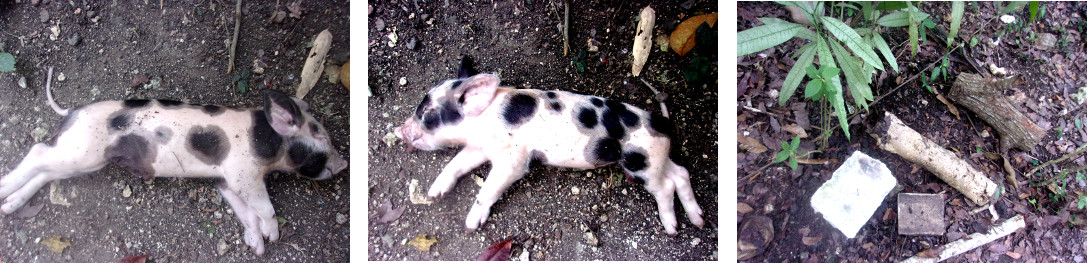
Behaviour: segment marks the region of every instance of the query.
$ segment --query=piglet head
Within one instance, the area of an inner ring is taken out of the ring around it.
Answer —
[[[406,120],[403,125],[396,128],[394,132],[397,137],[406,142],[409,151],[416,148],[428,151],[453,146],[463,138],[465,134],[460,134],[448,128],[460,125],[464,119],[477,117],[491,104],[500,81],[497,76],[490,74],[479,74],[471,77],[447,80],[430,89],[417,107],[413,115]]]
[[[301,100],[269,89],[265,94],[265,103],[264,114],[268,123],[275,132],[282,136],[283,144],[286,148],[286,157],[283,163],[290,169],[305,177],[318,180],[330,178],[345,169],[349,165],[332,145],[326,129],[307,112],[308,104]]]

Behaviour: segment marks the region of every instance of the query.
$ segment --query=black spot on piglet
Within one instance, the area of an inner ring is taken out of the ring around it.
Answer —
[[[661,115],[653,113],[649,119],[650,135],[659,137],[664,136],[670,138],[674,136],[674,127],[673,122],[669,119]]]
[[[506,104],[505,110],[503,112],[503,117],[507,124],[512,125],[519,125],[529,120],[535,112],[537,105],[537,101],[535,97],[525,94],[518,93],[510,96]]]
[[[203,105],[201,110],[211,116],[215,116],[223,112],[223,107],[215,105]]]
[[[169,108],[172,107],[177,107],[183,105],[184,103],[179,101],[173,100],[157,100],[161,106]]]
[[[309,178],[318,178],[324,170],[326,166],[328,158],[327,153],[313,151],[310,147],[303,143],[295,141],[288,146],[288,158],[299,174]]]
[[[596,142],[596,146],[593,150],[593,156],[602,163],[612,163],[618,161],[622,157],[621,150],[621,146],[618,140],[613,138],[604,138]]]
[[[108,130],[111,132],[121,131],[127,129],[130,122],[131,116],[129,113],[118,112],[113,114],[108,120]]]
[[[619,164],[631,172],[637,172],[642,170],[647,167],[646,160],[646,156],[640,153],[636,152],[627,152],[623,154],[623,161]]]
[[[579,111],[577,117],[578,122],[583,126],[588,129],[593,129],[598,123],[598,118],[595,110],[588,108],[583,107]]]
[[[253,149],[259,157],[266,161],[273,161],[278,154],[283,142],[282,136],[275,131],[273,127],[271,127],[264,111],[262,110],[257,110],[252,113],[253,123],[253,127],[251,127],[251,138],[250,138]]]
[[[125,100],[123,103],[124,107],[129,108],[138,108],[143,107],[149,104],[150,100],[143,99],[140,99],[136,100]]]
[[[187,138],[186,148],[198,159],[207,164],[214,165],[220,165],[229,150],[229,142],[223,129],[214,125],[210,125],[205,127],[195,126],[190,129]]]
[[[157,152],[155,148],[150,146],[149,142],[141,136],[129,134],[121,137],[112,145],[105,149],[105,157],[110,161],[119,165],[127,170],[134,175],[145,180],[150,180],[154,175],[154,169],[150,164],[156,157]]]

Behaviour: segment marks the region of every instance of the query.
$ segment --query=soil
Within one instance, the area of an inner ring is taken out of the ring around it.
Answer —
[[[369,203],[365,204],[370,216],[366,245],[371,260],[474,260],[491,244],[513,237],[512,258],[535,260],[717,260],[719,232],[717,221],[718,196],[717,145],[717,86],[715,45],[683,57],[654,48],[640,78],[631,76],[631,51],[637,14],[648,1],[572,1],[570,7],[569,56],[563,56],[561,1],[409,1],[370,2],[369,27],[369,85],[375,95],[369,99]],[[462,178],[452,192],[428,205],[409,202],[409,185],[415,180],[423,192],[457,151],[453,149],[430,152],[407,152],[404,144],[392,135],[393,129],[409,117],[429,88],[443,80],[454,78],[462,55],[473,57],[480,71],[499,74],[504,85],[522,88],[562,90],[620,100],[653,112],[660,112],[660,105],[641,78],[669,96],[664,101],[679,131],[673,142],[673,159],[691,171],[691,182],[707,223],[701,230],[680,214],[677,237],[666,236],[660,224],[654,199],[638,185],[626,183],[618,165],[587,171],[534,166],[526,176],[512,185],[492,208],[490,217],[480,229],[466,234],[464,221],[478,188],[472,177],[482,177],[490,168],[487,163]],[[716,11],[717,1],[685,1],[651,5],[656,11],[657,34],[668,34],[683,18]],[[700,82],[685,81],[683,73],[693,57],[707,57],[710,75]],[[406,211],[389,224],[378,220],[391,209],[380,209],[385,201]],[[578,72],[575,57],[588,49],[589,38],[597,42],[599,52],[585,52],[585,72]],[[438,240],[425,252],[409,244],[419,235]]]
[[[774,231],[764,252],[748,260],[752,262],[823,262],[827,261],[872,262],[898,261],[919,254],[941,250],[941,246],[972,233],[987,231],[990,227],[1016,214],[1026,216],[1027,227],[1007,236],[953,258],[950,262],[1082,262],[1087,245],[1083,229],[1085,213],[1076,203],[1087,191],[1087,182],[1081,173],[1058,171],[1083,166],[1087,160],[1082,154],[1028,176],[1024,174],[1032,168],[1065,155],[1087,143],[1087,133],[1080,123],[1087,122],[1085,106],[1070,96],[1087,88],[1084,45],[1087,5],[1076,2],[1041,2],[1043,13],[1030,23],[1027,8],[1015,12],[1017,23],[1005,24],[999,18],[999,8],[988,2],[967,2],[957,43],[968,43],[973,36],[980,42],[967,52],[982,68],[976,69],[958,52],[952,53],[948,75],[926,83],[945,97],[957,74],[986,72],[992,63],[1023,79],[1005,94],[1026,116],[1048,132],[1042,141],[1030,151],[1011,150],[1004,154],[1017,174],[1018,189],[1006,180],[999,145],[1000,134],[969,110],[957,104],[958,117],[918,80],[904,81],[919,74],[931,75],[927,67],[947,53],[946,46],[929,35],[916,55],[911,57],[904,28],[884,29],[902,72],[876,73],[872,91],[879,100],[870,104],[870,109],[850,112],[852,138],[847,140],[839,128],[824,126],[819,104],[795,94],[785,107],[778,104],[777,92],[794,60],[792,52],[805,43],[796,38],[764,52],[739,57],[737,105],[739,135],[759,140],[769,150],[759,153],[741,147],[738,154],[738,224],[757,216],[769,216]],[[861,151],[887,164],[902,188],[887,197],[855,238],[846,238],[810,208],[810,197],[854,151]],[[923,168],[878,148],[872,135],[885,112],[895,113],[904,123],[972,165],[1005,189],[994,205],[1001,219],[994,221],[988,212],[972,213],[978,207],[970,203],[963,195]],[[899,236],[895,193],[938,193],[945,197],[946,234],[937,236]],[[781,148],[780,143],[795,137],[782,127],[810,122],[806,132],[813,135],[802,140],[799,153],[822,150],[805,157],[828,161],[824,164],[802,164],[795,172],[782,163],[769,165]],[[755,18],[774,17],[792,21],[787,11],[778,4],[765,2],[740,2],[738,31],[763,24]],[[933,15],[936,26],[947,32],[950,2],[922,2],[919,9]],[[834,133],[825,148],[820,148],[813,138],[831,127]],[[1048,50],[1035,42],[1046,34],[1056,36],[1056,44]],[[1052,184],[1041,184],[1042,180],[1065,174]],[[847,93],[847,105],[854,104]]]
[[[15,73],[0,73],[0,158],[0,174],[6,174],[19,163],[32,145],[47,139],[62,119],[47,106],[44,88],[47,67],[54,67],[53,92],[59,105],[69,108],[104,100],[139,99],[170,99],[199,104],[212,104],[236,107],[262,107],[262,90],[275,89],[292,95],[312,38],[327,28],[334,36],[329,58],[338,66],[349,57],[348,3],[325,1],[302,3],[300,18],[287,17],[281,22],[268,22],[273,11],[288,11],[287,3],[276,5],[276,1],[247,1],[242,7],[243,16],[235,64],[238,69],[254,70],[253,60],[263,60],[264,74],[252,74],[247,83],[251,90],[247,93],[237,93],[227,69],[228,51],[227,44],[234,31],[234,2],[209,0],[183,1],[44,1],[35,5],[25,1],[0,1],[0,50],[13,54],[17,62]],[[150,260],[161,262],[340,262],[349,260],[350,224],[345,221],[350,211],[349,169],[330,180],[313,181],[278,172],[266,178],[269,194],[281,222],[279,243],[268,243],[264,257],[257,257],[241,239],[243,227],[215,189],[213,180],[161,178],[146,183],[112,164],[101,171],[45,185],[23,208],[42,206],[40,211],[27,217],[11,215],[0,216],[0,260],[7,262],[115,262],[127,256],[147,255]],[[306,97],[311,113],[325,125],[340,153],[348,160],[348,90],[322,79]],[[42,242],[55,236],[71,245],[59,253],[51,252]],[[157,86],[132,85],[133,80],[142,76],[161,85]],[[18,77],[26,77],[26,88],[17,85]]]

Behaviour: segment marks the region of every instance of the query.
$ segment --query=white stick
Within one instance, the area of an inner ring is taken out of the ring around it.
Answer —
[[[1008,235],[1025,226],[1025,222],[1022,215],[1017,215],[999,225],[995,226],[986,233],[974,233],[969,236],[947,244],[940,253],[938,258],[926,258],[915,256],[902,261],[900,263],[931,262],[937,262],[942,261],[974,249],[981,246]]]

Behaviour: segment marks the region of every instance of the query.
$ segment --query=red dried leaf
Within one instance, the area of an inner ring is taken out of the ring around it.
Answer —
[[[476,260],[479,261],[509,261],[510,255],[513,239],[509,238],[499,242],[494,243],[483,252]]]
[[[119,263],[146,263],[148,256],[146,255],[142,255],[138,256],[128,256],[124,258],[117,262]]]

